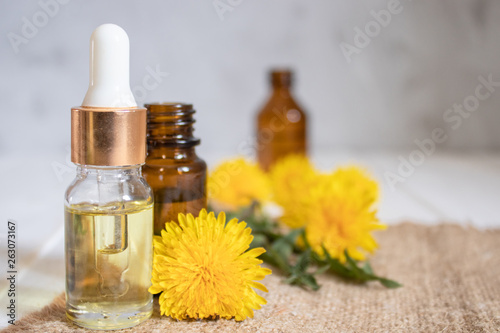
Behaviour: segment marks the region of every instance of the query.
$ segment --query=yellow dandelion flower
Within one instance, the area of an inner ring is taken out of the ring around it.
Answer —
[[[306,223],[305,218],[305,206],[309,201],[309,196],[311,187],[321,182],[322,175],[317,172],[306,156],[300,155],[289,155],[278,161],[271,169],[270,176],[274,201],[283,208],[284,212],[280,221],[292,228],[297,228],[302,226]]]
[[[309,190],[311,184],[315,182],[317,178],[317,173],[307,157],[302,155],[288,155],[274,164],[270,171],[270,177],[273,190],[273,199],[279,204],[284,206],[288,203],[294,201],[299,197]]]
[[[376,216],[376,210],[366,205],[366,198],[352,191],[346,191],[330,179],[328,186],[318,186],[311,193],[311,201],[307,211],[307,223],[305,229],[306,240],[314,251],[320,255],[324,255],[323,247],[327,250],[331,257],[336,258],[345,263],[344,251],[347,250],[350,256],[357,260],[364,260],[366,252],[373,253],[377,247],[377,243],[371,234],[372,230],[385,229],[385,225],[381,224]]]
[[[246,161],[244,158],[237,158],[223,163],[216,167],[211,173],[208,179],[208,188],[209,198],[219,204],[226,208],[231,209],[250,205],[254,200],[262,202],[268,200],[271,192],[267,175],[259,168],[257,164]]]
[[[253,318],[253,309],[260,309],[262,304],[266,304],[266,300],[255,292],[254,288],[267,292],[266,287],[255,280],[262,280],[266,275],[271,274],[271,270],[258,266],[263,262],[256,258],[266,251],[262,248],[255,248],[247,251],[252,240],[251,229],[246,227],[246,223],[233,219],[226,224],[226,217],[222,211],[216,218],[213,212],[209,213],[204,208],[196,218],[191,215],[179,214],[179,224],[173,222],[167,223],[161,235],[154,238],[154,255],[152,285],[148,290],[154,294],[162,292],[159,298],[161,313],[176,319],[233,318],[240,321],[248,317]]]
[[[357,202],[364,207],[370,207],[378,201],[380,193],[379,192],[379,184],[364,170],[356,166],[348,166],[337,169],[332,175],[331,173],[329,184],[332,184],[345,194],[349,194],[353,196],[357,196],[358,198]]]

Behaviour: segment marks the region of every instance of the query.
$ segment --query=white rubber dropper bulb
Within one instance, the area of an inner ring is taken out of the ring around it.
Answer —
[[[88,90],[81,106],[104,107],[134,107],[138,106],[130,89],[129,76],[129,39],[125,31],[119,26],[112,24],[103,24],[94,30],[91,36],[90,43],[90,77]]]

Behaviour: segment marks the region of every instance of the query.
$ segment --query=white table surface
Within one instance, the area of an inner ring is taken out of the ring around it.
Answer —
[[[6,245],[7,219],[14,219],[17,223],[17,314],[18,318],[47,304],[55,297],[64,291],[63,193],[75,174],[67,165],[68,154],[40,154],[33,156],[10,155],[0,157],[1,198],[0,203],[0,270],[0,304],[2,310],[8,305],[6,275],[7,268]],[[357,163],[367,167],[382,185],[382,199],[379,211],[379,218],[388,225],[406,221],[430,225],[446,222],[472,226],[482,229],[500,227],[499,205],[500,199],[500,154],[484,153],[436,153],[428,158],[404,183],[400,183],[392,191],[384,180],[384,172],[396,170],[399,164],[398,155],[408,156],[409,152],[386,152],[324,151],[313,153],[313,160],[322,170],[348,163]],[[210,166],[229,154],[215,153],[202,155]],[[0,311],[0,327],[8,326],[5,311]],[[62,167],[62,174],[57,175],[53,167]]]

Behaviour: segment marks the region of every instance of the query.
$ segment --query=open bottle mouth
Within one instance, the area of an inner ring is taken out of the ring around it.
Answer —
[[[269,75],[270,81],[273,87],[289,87],[292,85],[293,77],[293,71],[290,69],[283,68],[285,69],[274,69],[270,71]]]
[[[181,103],[177,102],[169,102],[165,103],[154,103],[146,104],[147,112],[147,139],[148,145],[153,146],[158,144],[169,147],[192,147],[200,143],[200,139],[193,137],[193,125],[196,121],[193,117],[195,111],[192,104]]]

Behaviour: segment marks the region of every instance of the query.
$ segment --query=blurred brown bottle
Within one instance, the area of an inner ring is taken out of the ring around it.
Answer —
[[[159,103],[144,105],[147,109],[147,152],[146,163],[143,169],[144,177],[152,188],[154,195],[154,234],[159,236],[166,222],[177,221],[179,213],[190,213],[197,217],[200,210],[207,207],[206,182],[207,167],[205,162],[196,155],[195,146],[199,145],[200,140],[193,136],[193,115],[195,111],[191,104],[175,103]]]
[[[258,161],[262,169],[268,171],[271,166],[279,159],[289,154],[307,154],[306,115],[304,111],[297,103],[294,99],[290,91],[293,79],[293,72],[290,70],[272,70],[270,73],[270,80],[273,91],[269,100],[262,110],[259,112],[257,122],[257,153]]]

